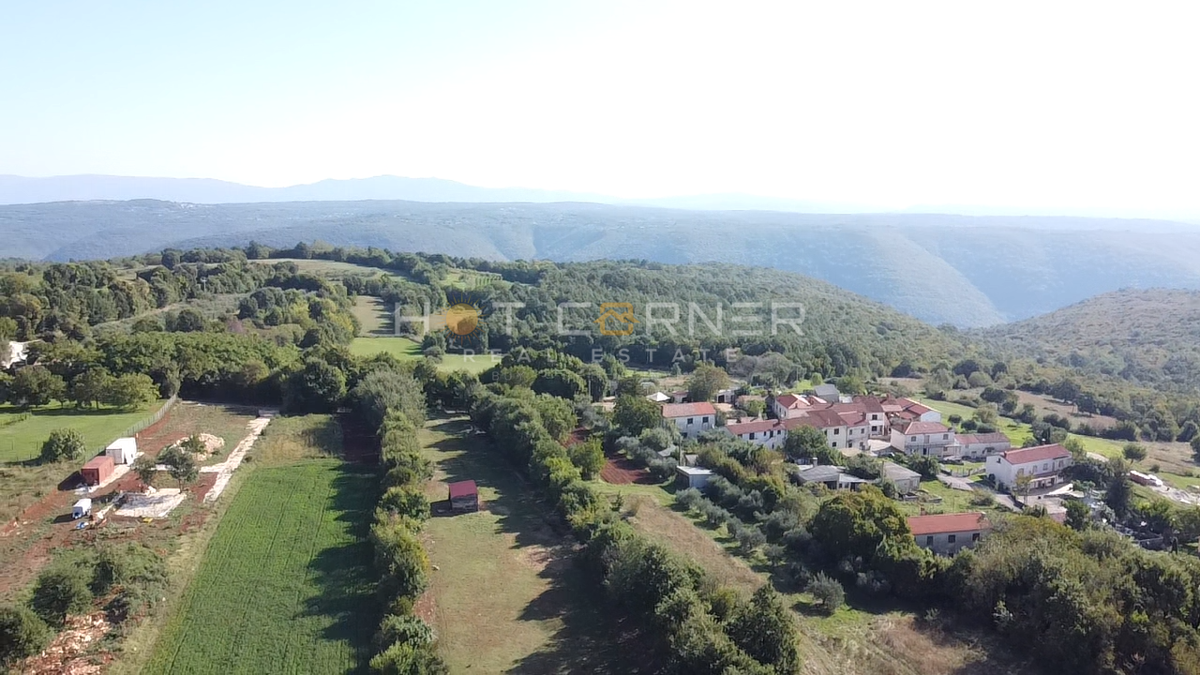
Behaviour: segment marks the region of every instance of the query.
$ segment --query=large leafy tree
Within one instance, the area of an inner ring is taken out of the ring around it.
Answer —
[[[730,380],[728,374],[721,368],[705,363],[700,363],[687,380],[688,396],[694,401],[710,401],[720,390],[728,387]]]
[[[887,498],[878,489],[866,487],[859,491],[840,494],[825,502],[814,517],[810,529],[815,540],[819,541],[831,559],[840,560],[848,556],[860,557],[869,564],[884,543],[893,540],[915,545],[908,528],[906,517],[893,500]]]
[[[618,398],[614,408],[614,423],[632,436],[640,435],[644,430],[654,428],[660,425],[662,420],[661,408],[655,403],[641,396],[633,395],[623,395]]]
[[[46,405],[53,400],[60,400],[66,396],[66,386],[63,378],[53,373],[45,367],[39,365],[35,365],[18,370],[9,386],[9,393],[8,397],[10,401],[26,408]]]
[[[159,461],[166,466],[168,473],[177,483],[181,491],[186,484],[193,482],[198,478],[199,472],[193,454],[179,446],[172,446],[159,455]]]
[[[304,367],[290,377],[285,388],[284,405],[288,411],[301,413],[332,412],[336,410],[346,395],[346,378],[343,371],[321,359],[310,358],[305,361]]]

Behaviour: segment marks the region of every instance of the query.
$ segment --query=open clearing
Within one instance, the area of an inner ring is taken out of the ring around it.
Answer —
[[[361,334],[379,337],[394,336],[394,320],[387,303],[379,297],[360,295],[355,298],[355,305],[352,310],[353,314],[360,323]]]
[[[357,356],[372,356],[379,353],[387,353],[400,360],[421,358],[422,354],[419,343],[405,337],[360,337],[354,339],[350,346],[351,353]],[[470,356],[455,354],[446,354],[437,368],[444,372],[463,370],[477,374],[498,364],[501,357],[485,354]]]
[[[451,673],[636,673],[639,664],[623,662],[626,653],[633,662],[636,650],[624,649],[614,639],[623,633],[606,614],[597,590],[572,563],[570,541],[549,527],[542,505],[533,497],[532,491],[483,436],[469,436],[469,425],[464,418],[432,420],[419,435],[428,457],[436,463],[435,477],[426,487],[431,502],[445,502],[447,482],[471,479],[479,484],[482,507],[478,513],[436,516],[426,523],[423,535],[433,566],[430,588],[418,603],[418,612],[433,625],[440,638],[440,649]]]
[[[293,465],[247,468],[250,472],[224,515],[176,612],[165,626],[145,672],[163,673],[341,673],[361,669],[369,653],[369,642],[379,619],[374,600],[371,565],[372,553],[367,533],[378,489],[377,473],[334,459],[304,459]]]
[[[107,408],[94,409],[78,409],[72,406],[59,408],[57,403],[24,412],[13,406],[0,406],[0,463],[29,461],[38,457],[41,446],[53,430],[61,428],[77,429],[83,436],[89,450],[99,451],[131,427],[154,414],[166,401],[157,401],[149,407],[130,411]]]

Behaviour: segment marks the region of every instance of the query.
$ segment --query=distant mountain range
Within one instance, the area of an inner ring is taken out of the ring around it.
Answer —
[[[804,273],[887,304],[930,323],[972,327],[987,326],[1049,312],[1101,293],[1129,287],[1200,288],[1200,227],[1166,221],[1041,217],[979,217],[918,214],[825,215],[758,211],[697,211],[584,203],[423,203],[408,201],[294,202],[219,205],[136,200],[0,206],[0,257],[57,260],[106,258],[178,247],[243,245],[252,240],[279,247],[314,241],[495,259],[549,259],[553,260],[640,259],[672,263],[728,262]]]
[[[201,204],[223,204],[322,201],[397,200],[428,202],[496,203],[511,202],[534,203],[574,202],[635,205],[702,210],[767,210],[813,212],[877,212],[881,209],[855,204],[793,200],[737,194],[725,194],[639,199],[623,199],[599,194],[519,188],[485,188],[444,179],[383,176],[362,179],[324,180],[315,183],[276,188],[252,186],[214,179],[133,177],[102,175],[80,175],[37,178],[0,175],[0,204],[6,205],[72,201],[153,199]]]
[[[1020,217],[1029,215],[1095,218],[1153,218],[1200,224],[1200,212],[1181,213],[1163,210],[1117,211],[1081,208],[1032,208],[967,205],[924,205],[893,209],[862,203],[790,199],[739,193],[728,193],[636,199],[624,199],[602,194],[521,188],[485,188],[444,179],[383,176],[359,179],[323,180],[315,183],[275,188],[253,186],[213,179],[137,177],[104,175],[77,175],[33,178],[0,174],[0,205],[103,200],[121,201],[146,199],[203,204],[231,204],[317,201],[401,200],[423,202],[500,203],[509,202],[536,203],[575,202],[697,210],[746,210],[833,214],[901,213]]]

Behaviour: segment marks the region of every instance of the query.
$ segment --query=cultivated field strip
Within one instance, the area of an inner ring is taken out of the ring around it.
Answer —
[[[336,460],[310,460],[291,466],[255,469],[247,478],[221,522],[186,596],[161,638],[146,673],[342,673],[361,670],[378,618],[374,609],[370,571],[371,551],[362,531],[375,501],[374,475]]]

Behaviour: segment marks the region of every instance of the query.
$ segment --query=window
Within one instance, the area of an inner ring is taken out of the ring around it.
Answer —
[[[835,448],[837,448],[837,441],[833,441],[832,443],[832,447]]]
[[[686,423],[686,424],[690,426],[691,425],[694,423],[694,418],[687,418]]]
[[[956,543],[956,535],[954,534],[949,534],[947,538],[948,543]]]
[[[912,436],[914,437],[911,437],[911,442],[915,442],[917,441],[917,437],[916,436]]]
[[[705,417],[702,417],[702,423],[707,423],[709,422],[709,418],[707,416],[703,416]]]
[[[749,440],[755,440],[755,433],[753,432],[752,431],[749,435]]]
[[[948,440],[948,434],[943,434],[943,440]]]
[[[975,542],[979,541],[981,534],[977,532],[972,534],[972,541]]]
[[[840,428],[835,428],[834,431],[834,435],[839,435],[840,433]]]
[[[934,537],[931,535],[926,537],[926,545],[928,546],[932,546],[934,542]]]
[[[681,433],[681,437],[685,439],[688,437],[686,432],[682,432],[684,433]]]
[[[1045,471],[1049,469],[1049,463],[1043,463],[1042,469]]]

